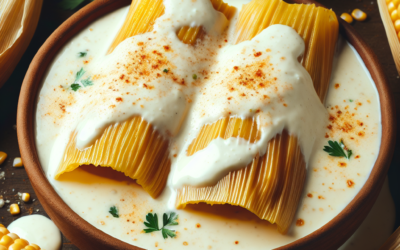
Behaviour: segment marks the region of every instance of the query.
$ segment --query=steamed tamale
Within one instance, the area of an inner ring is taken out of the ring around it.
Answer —
[[[140,117],[135,117],[121,124],[117,124],[109,126],[98,140],[87,149],[83,150],[76,148],[76,132],[72,135],[67,146],[63,160],[57,172],[56,179],[63,173],[72,171],[82,165],[91,165],[106,167],[110,167],[134,179],[154,198],[158,196],[165,186],[171,163],[169,159],[168,138],[164,138],[161,134],[154,130],[151,124],[149,124]],[[164,13],[164,6],[162,0],[134,0],[131,5],[129,12],[121,29],[110,48],[110,54],[118,44],[127,38],[153,30],[154,21]],[[177,36],[185,43],[190,44],[194,44],[197,38],[202,34],[202,27],[183,27],[177,30]],[[211,0],[212,5],[216,10],[221,11],[229,20],[235,12],[235,8],[227,5],[220,0]]]
[[[306,175],[306,165],[297,138],[284,131],[270,141],[265,155],[255,157],[252,163],[240,170],[231,172],[214,186],[202,187],[196,187],[186,186],[178,190],[177,207],[182,209],[188,204],[196,204],[200,202],[211,204],[229,204],[244,207],[263,219],[276,223],[280,232],[286,233],[293,220],[304,186]],[[239,15],[236,32],[237,43],[242,41],[249,40],[269,26],[275,24],[283,24],[294,28],[304,40],[306,47],[302,63],[305,68],[310,74],[316,91],[322,101],[324,100],[329,84],[335,46],[338,34],[338,22],[334,12],[314,5],[288,4],[279,0],[254,0],[243,7]],[[239,118],[224,118],[213,124],[204,126],[197,137],[190,145],[187,154],[191,155],[207,146],[214,139],[218,138],[241,137],[252,142],[256,141],[259,135],[256,120],[248,119],[243,121]],[[226,126],[227,121],[232,119],[236,122],[230,126]]]

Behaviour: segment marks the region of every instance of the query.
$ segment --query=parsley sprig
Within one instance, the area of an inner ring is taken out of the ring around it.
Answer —
[[[76,74],[75,80],[73,84],[70,86],[73,91],[76,91],[83,86],[86,87],[91,86],[93,85],[93,81],[89,79],[92,77],[88,76],[88,78],[84,79],[81,80],[82,76],[86,73],[85,72],[82,67]]]
[[[80,57],[85,57],[87,54],[87,52],[83,51],[84,52],[79,52],[78,55]]]
[[[158,217],[156,213],[148,213],[146,216],[146,220],[144,223],[147,228],[143,230],[145,233],[149,233],[157,231],[161,231],[163,238],[166,239],[169,237],[173,238],[177,236],[176,235],[175,230],[171,230],[164,227],[169,226],[171,226],[178,225],[177,218],[178,220],[178,216],[175,212],[171,212],[169,216],[165,213],[163,215],[163,227],[159,229],[158,221]]]
[[[119,218],[118,208],[117,210],[116,206],[112,206],[112,208],[111,206],[109,212],[113,217],[118,218]]]
[[[324,146],[324,148],[323,150],[328,153],[329,153],[329,155],[337,157],[344,157],[348,159],[350,159],[350,158],[352,154],[352,150],[348,149],[344,144],[342,140],[340,142],[334,141],[329,140],[328,142],[329,146]],[[346,153],[347,151],[347,155]]]

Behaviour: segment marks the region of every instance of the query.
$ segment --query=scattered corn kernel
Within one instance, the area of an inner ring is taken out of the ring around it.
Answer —
[[[16,157],[13,162],[13,167],[22,167],[23,165],[22,159],[20,157]]]
[[[0,151],[0,165],[4,162],[7,157],[7,154],[4,152]]]
[[[367,16],[365,12],[364,12],[359,9],[354,9],[351,15],[352,15],[352,17],[358,21],[362,21],[366,20]]]
[[[351,15],[347,13],[342,13],[342,15],[340,17],[345,21],[348,23],[352,23],[353,21],[353,19]]]
[[[393,22],[397,20],[398,18],[399,20],[398,11],[399,10],[395,10],[391,12],[391,18]]]
[[[28,193],[22,193],[21,197],[22,201],[27,202],[29,202],[30,198],[30,194]]]
[[[20,209],[18,205],[19,204],[11,204],[10,207],[10,212],[12,215],[16,215],[20,213]]]
[[[0,208],[2,208],[5,204],[4,199],[1,198],[0,201]]]

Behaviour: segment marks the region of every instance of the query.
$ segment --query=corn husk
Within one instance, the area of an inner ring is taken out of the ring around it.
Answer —
[[[380,13],[384,26],[389,43],[391,50],[396,66],[399,76],[400,74],[400,43],[399,38],[397,34],[392,20],[386,3],[386,0],[378,0],[378,5]]]
[[[0,87],[4,84],[11,74],[28,46],[36,29],[40,14],[43,0],[0,0],[0,80]]]

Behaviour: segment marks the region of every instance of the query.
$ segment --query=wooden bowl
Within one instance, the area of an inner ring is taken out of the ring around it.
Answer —
[[[71,240],[80,249],[140,249],[119,240],[95,228],[74,212],[57,194],[46,178],[39,161],[35,144],[34,121],[37,97],[42,81],[47,69],[58,52],[66,43],[71,38],[90,23],[100,17],[121,7],[129,5],[131,0],[99,0],[91,3],[79,11],[62,24],[47,40],[35,56],[24,79],[18,105],[17,124],[18,140],[23,161],[33,187],[40,201],[47,213],[67,238]],[[382,139],[379,154],[368,180],[353,200],[340,213],[324,226],[312,233],[300,239],[277,249],[336,249],[346,241],[355,231],[365,218],[373,205],[379,193],[387,173],[394,149],[395,139],[395,116],[394,107],[386,79],[376,56],[352,27],[338,18],[340,22],[340,32],[357,50],[369,71],[376,85],[380,98],[382,122]],[[296,3],[316,3],[310,0],[291,0]]]

